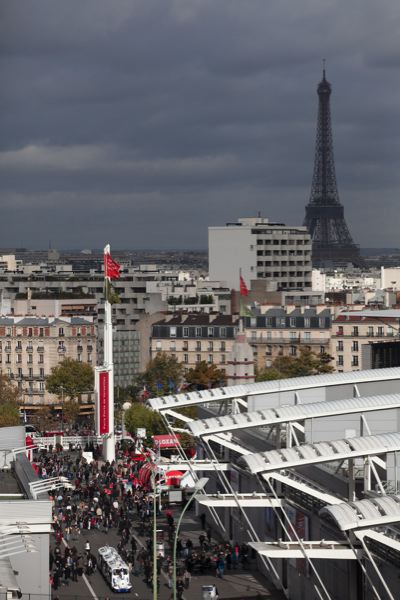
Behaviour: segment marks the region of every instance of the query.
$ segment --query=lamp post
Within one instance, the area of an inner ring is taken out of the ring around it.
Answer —
[[[122,408],[122,437],[124,437],[125,429],[125,413],[131,408],[132,404],[131,402],[127,401],[123,403]]]
[[[64,391],[64,386],[61,385],[60,387],[61,391],[61,431],[64,432]]]
[[[200,478],[196,483],[194,488],[194,492],[187,502],[182,511],[178,520],[175,532],[173,548],[173,600],[177,600],[176,572],[176,556],[178,536],[180,527],[183,517],[190,505],[194,499],[204,488],[209,479],[210,478]]]

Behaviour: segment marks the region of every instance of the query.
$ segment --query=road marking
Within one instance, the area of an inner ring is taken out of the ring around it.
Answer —
[[[87,578],[85,574],[83,572],[82,574],[82,578],[86,585],[94,600],[99,600],[97,596]],[[62,541],[65,547],[69,547],[67,543],[63,537]]]

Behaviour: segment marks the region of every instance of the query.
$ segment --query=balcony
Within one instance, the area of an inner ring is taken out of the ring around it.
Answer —
[[[66,352],[66,348],[64,347],[58,347],[58,353],[60,354],[64,354]]]
[[[78,347],[77,345],[77,351],[78,353],[82,353],[83,351],[83,346],[79,345]]]
[[[294,345],[298,344],[303,345],[325,345],[329,344],[330,340],[330,336],[324,337],[316,337],[306,338],[297,336],[296,338],[280,337],[274,337],[259,336],[256,338],[251,337],[247,338],[247,342],[252,345],[255,344],[266,344],[270,345],[279,344],[285,344]]]
[[[23,348],[22,350],[22,346],[18,346],[18,345],[15,347],[15,351],[19,353],[22,352]],[[9,350],[6,347],[6,351],[12,351],[11,350],[11,348],[9,348]]]
[[[37,350],[39,353],[43,353],[44,352],[44,348],[43,346],[39,346],[38,348],[37,346]]]
[[[26,349],[27,352],[29,353],[33,353],[33,348],[32,346],[28,346]]]

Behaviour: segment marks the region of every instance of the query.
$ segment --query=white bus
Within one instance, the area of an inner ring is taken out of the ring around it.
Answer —
[[[106,546],[99,548],[98,553],[99,557],[98,566],[108,584],[114,592],[129,592],[132,588],[132,584],[130,583],[129,570],[127,565],[122,559],[115,548],[109,546]]]

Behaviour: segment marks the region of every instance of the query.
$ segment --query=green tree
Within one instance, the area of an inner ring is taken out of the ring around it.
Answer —
[[[91,365],[68,358],[53,368],[51,373],[46,382],[46,387],[49,393],[55,394],[60,398],[68,398],[71,400],[78,398],[83,393],[93,389],[94,381],[94,373]]]
[[[335,368],[329,363],[334,359],[326,353],[317,354],[306,348],[301,348],[298,356],[287,356],[277,357],[270,368],[266,368],[260,371],[256,377],[256,381],[266,381],[270,380],[288,378],[306,376],[333,372]]]
[[[0,427],[14,426],[20,424],[19,409],[18,404],[19,392],[6,375],[0,374]]]
[[[125,428],[132,436],[136,436],[136,428],[145,428],[147,437],[149,439],[152,435],[156,435],[166,433],[166,429],[159,413],[153,411],[145,405],[139,402],[135,402],[130,409],[127,410],[125,414]]]
[[[226,379],[225,373],[221,370],[217,368],[215,364],[209,364],[202,360],[201,362],[197,363],[195,367],[189,370],[185,377],[186,381],[190,388],[199,389],[206,389],[213,387],[225,385]]]
[[[146,370],[143,374],[139,375],[137,380],[142,389],[146,385],[147,392],[152,396],[160,396],[174,393],[178,389],[183,377],[183,366],[178,362],[177,358],[164,352],[160,352],[149,363]]]

